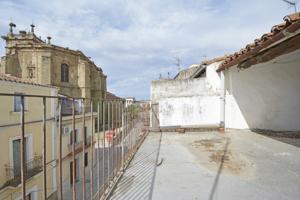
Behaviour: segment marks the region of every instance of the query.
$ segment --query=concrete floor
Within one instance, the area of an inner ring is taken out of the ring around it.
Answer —
[[[206,199],[210,200],[223,199],[234,200],[257,199],[270,200],[299,199],[300,195],[300,148],[277,140],[248,131],[230,131],[224,134],[213,132],[189,133],[182,134],[174,133],[151,133],[145,141],[134,158],[118,184],[111,198],[112,199],[132,200],[133,199],[145,199],[164,200],[168,199],[177,200],[187,200]]]

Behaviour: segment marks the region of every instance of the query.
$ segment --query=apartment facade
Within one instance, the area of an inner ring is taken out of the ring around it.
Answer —
[[[96,134],[94,129],[94,138],[92,138],[92,126],[94,127],[96,119],[96,113],[93,113],[93,119],[90,111],[85,114],[84,122],[85,120],[85,127],[83,127],[83,113],[79,114],[75,116],[75,128],[74,141],[72,137],[73,131],[73,120],[72,116],[63,116],[62,119],[62,180],[63,196],[71,198],[72,194],[72,189],[73,181],[72,177],[73,171],[73,141],[75,144],[75,184],[78,186],[83,183],[83,172],[85,171],[86,178],[85,179],[86,183],[89,179],[90,181],[91,159],[92,149],[94,149],[93,155],[95,156],[96,154],[95,148],[92,148],[95,143],[95,138]],[[59,178],[59,173],[56,173],[57,181]],[[92,165],[95,167],[96,162]],[[57,158],[59,158],[59,154],[57,154]],[[91,124],[92,120],[93,120],[93,125]],[[82,151],[85,147],[84,152]]]
[[[21,134],[20,121],[21,102],[19,96],[6,96],[0,95],[0,136],[2,156],[0,158],[0,199],[7,200],[17,200],[21,198],[21,147],[20,132]],[[85,117],[80,107],[80,112],[75,114],[75,132],[73,140],[73,120],[72,116],[67,114],[62,116],[62,152],[61,156],[62,160],[62,184],[64,196],[71,196],[73,181],[72,177],[73,171],[73,141],[75,144],[75,172],[76,183],[82,181],[84,167],[86,170],[86,180],[90,179],[89,174],[91,167],[91,154],[93,141],[92,136],[92,126],[95,130],[96,113],[93,113],[93,118],[90,110],[85,110]],[[42,154],[43,150],[43,109],[42,98],[32,97],[25,97],[25,151],[26,173],[26,194],[28,199],[37,200],[43,198],[43,173],[42,175],[43,158]],[[56,199],[58,195],[59,179],[59,130],[58,107],[58,98],[47,98],[46,103],[46,131],[47,135],[46,142],[47,197],[50,199]],[[42,85],[34,83],[30,80],[21,79],[16,77],[0,74],[0,93],[13,94],[20,94],[58,97],[58,89],[55,87]],[[86,148],[83,155],[83,146]],[[85,127],[82,126],[85,122]]]
[[[7,200],[15,200],[21,199],[21,141],[20,115],[21,107],[21,96],[4,96],[0,95],[0,144],[1,148],[0,165],[0,199]],[[37,98],[25,97],[24,101],[25,105],[25,153],[27,198],[35,200],[42,199],[42,192],[43,180],[42,176],[43,142],[43,125],[42,121],[43,117],[43,103],[41,98]],[[54,99],[47,99],[46,104],[46,160],[48,164],[46,168],[47,170],[47,184],[48,188],[47,192],[49,198],[56,192],[56,168],[51,165],[56,163],[55,158],[55,136],[56,132],[55,117],[55,110],[57,101]],[[50,86],[46,86],[34,83],[31,81],[25,80],[15,77],[0,74],[0,93],[21,94],[35,95],[56,96],[58,92],[57,88]]]

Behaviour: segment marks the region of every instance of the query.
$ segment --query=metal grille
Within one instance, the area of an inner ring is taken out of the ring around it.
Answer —
[[[149,105],[136,103],[125,108],[125,102],[121,100],[108,100],[104,99],[98,100],[79,98],[73,98],[57,96],[48,96],[0,93],[0,98],[6,96],[12,97],[16,96],[20,97],[21,108],[19,113],[20,123],[16,125],[20,131],[20,155],[21,159],[20,169],[20,173],[17,180],[21,185],[22,191],[21,198],[25,199],[34,192],[38,193],[44,199],[105,199],[107,198],[147,134],[149,129]],[[25,153],[26,149],[25,144],[25,129],[28,124],[25,118],[30,116],[30,106],[24,110],[24,101],[28,102],[34,98],[41,99],[41,105],[34,105],[42,108],[41,119],[38,123],[42,124],[42,129],[40,136],[43,147],[40,152],[34,152],[41,156],[35,157],[32,163],[25,161]],[[42,174],[42,184],[35,190],[30,192],[26,191],[30,178],[38,174]],[[47,126],[49,122],[55,125],[53,126],[55,134],[54,145],[55,151],[47,144]],[[49,118],[47,114],[49,110],[47,102],[54,99],[57,107],[55,117]],[[13,185],[11,180],[17,179],[12,174],[13,167],[6,165],[8,184],[2,186],[2,188]],[[55,169],[57,179],[52,178],[56,183],[55,189],[48,183],[47,178],[52,171],[48,169]],[[55,159],[50,160],[48,155],[51,150],[55,155]],[[70,130],[64,127],[64,121],[68,121],[71,126]],[[71,112],[68,104],[68,108],[64,108],[64,102],[71,102]],[[63,139],[68,133],[71,138],[72,143]],[[80,140],[74,138],[77,131],[80,136]],[[14,199],[13,195],[8,195],[6,199]],[[29,171],[34,169],[34,174]],[[67,109],[69,112],[62,112]],[[89,133],[88,137],[85,132]]]

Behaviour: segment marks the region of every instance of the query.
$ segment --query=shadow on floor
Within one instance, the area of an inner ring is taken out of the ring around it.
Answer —
[[[154,185],[156,170],[157,165],[156,165],[159,155],[160,146],[161,140],[161,135],[159,141],[154,141],[153,145],[151,145],[151,149],[147,149],[143,148],[143,144],[136,154],[117,185],[109,199],[114,200],[118,200],[120,199],[125,200],[129,200],[152,199],[153,185]],[[149,140],[148,140],[144,142],[149,142]]]
[[[227,156],[228,148],[230,142],[228,138],[227,137],[226,141],[222,157],[221,158],[220,164],[215,178],[213,184],[213,185],[210,192],[209,199],[209,200],[213,200],[217,189],[220,178],[220,176],[222,172],[224,165],[225,160]]]
[[[282,142],[298,147],[300,147],[300,132],[282,131],[277,131],[265,130],[255,129],[250,131],[276,140]]]

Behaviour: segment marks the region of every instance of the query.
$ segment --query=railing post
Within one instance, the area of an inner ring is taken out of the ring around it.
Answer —
[[[100,143],[100,103],[98,100],[97,105],[97,124],[98,124],[97,128],[96,132],[97,130],[97,150],[96,154],[97,170],[98,186],[98,193],[100,189],[100,157],[99,155],[100,151],[99,153]]]
[[[121,115],[122,119],[121,124],[122,129],[121,136],[121,170],[123,170],[124,164],[124,133],[125,129],[124,124],[124,115],[123,110],[124,112],[123,108],[124,104],[122,102],[121,107]]]
[[[86,149],[87,135],[87,131],[85,127],[85,104],[86,102],[84,98],[82,101],[82,103],[83,121],[82,133],[83,135],[83,144],[82,159],[83,176],[82,191],[83,189],[83,197],[82,195],[83,200],[87,199],[86,198],[86,183],[85,179],[86,181],[85,168],[85,155]]]
[[[75,120],[75,100],[76,99],[72,98],[72,131],[73,129],[72,134],[72,163],[73,161],[72,170],[72,184],[73,182],[72,188],[73,200],[76,200],[76,168],[75,151]]]
[[[129,156],[131,156],[132,148],[132,119],[131,112],[130,109],[128,113],[129,113],[128,119],[130,120],[128,121],[129,127],[129,134],[128,132],[129,136]]]
[[[115,130],[116,130],[115,134],[116,136],[114,144],[115,142],[115,171],[116,173],[114,174],[117,174],[118,166],[118,100],[116,100],[115,107]]]
[[[21,134],[21,146],[20,150],[21,160],[21,176],[22,194],[22,199],[25,200],[26,196],[26,182],[25,178],[26,174],[25,167],[26,169],[25,156],[25,110],[24,97],[22,94],[21,99]]]
[[[59,200],[62,200],[63,199],[62,190],[62,99],[59,99]]]
[[[121,130],[122,124],[122,111],[121,109],[122,101],[119,101],[118,108],[119,108],[118,117],[119,121],[118,125],[119,129],[118,144],[119,146],[118,150],[119,160],[119,169],[122,169],[121,165],[122,163],[122,143],[121,145],[122,141],[122,128]]]
[[[112,101],[112,122],[111,120],[112,126],[112,134],[113,132],[112,139],[112,181],[114,178],[114,169],[115,171],[114,164],[114,158],[115,154],[114,141],[115,128],[114,121],[115,123],[114,116],[115,118],[114,114],[115,108],[114,110],[115,104],[114,106],[114,101]]]
[[[94,131],[93,114],[93,102],[91,98],[90,102],[91,106],[90,105],[91,109],[91,162],[90,179],[90,187],[91,197],[90,199],[94,198],[93,197],[93,168],[94,162],[93,164],[94,150]]]
[[[102,158],[102,169],[103,167],[102,173],[103,187],[105,191],[105,129],[106,117],[105,106],[105,102],[103,99],[102,110],[103,108],[102,113],[103,117],[102,118],[102,122],[103,128],[102,126],[103,132],[103,141],[102,156],[103,160]]]
[[[116,104],[116,174],[118,173],[119,167],[119,102],[117,99]]]
[[[108,186],[110,182],[110,148],[111,146],[110,141],[111,143],[110,139],[109,137],[108,142]],[[110,108],[110,102],[106,103],[108,104],[108,132],[110,135],[110,115],[111,117]]]
[[[44,200],[48,199],[47,198],[47,183],[46,162],[46,148],[47,150],[46,141],[46,97],[43,97],[43,196]]]
[[[127,144],[129,143],[128,138],[128,125],[127,108],[125,103],[124,113],[125,121],[125,126],[124,124],[125,128],[125,136],[126,146],[125,153],[126,161],[127,163],[128,148],[129,145]]]
[[[121,148],[120,139],[120,132],[121,134],[120,129],[120,102],[118,99],[117,104],[117,117],[118,115],[117,120],[117,127],[118,131],[117,138],[117,172],[119,172],[120,168],[120,146]]]

